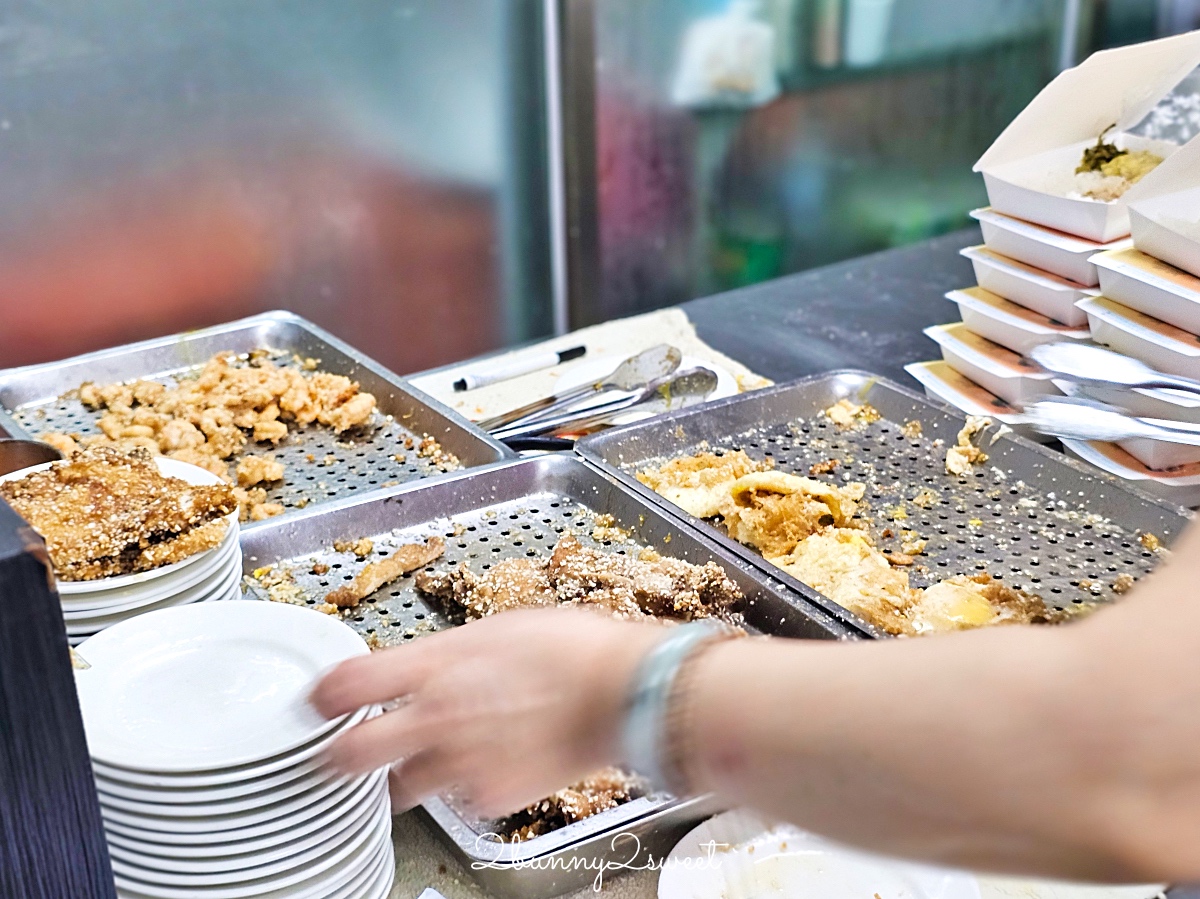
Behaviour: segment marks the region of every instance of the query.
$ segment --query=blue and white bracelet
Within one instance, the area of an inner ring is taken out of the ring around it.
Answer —
[[[677,747],[673,746],[673,706],[681,673],[686,663],[705,647],[737,635],[737,631],[714,619],[705,619],[678,626],[649,652],[637,669],[627,704],[622,739],[624,761],[630,770],[648,780],[656,788],[678,793],[687,789],[686,779],[679,767]]]

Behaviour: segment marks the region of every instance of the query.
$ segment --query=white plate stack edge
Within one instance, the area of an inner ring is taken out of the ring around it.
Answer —
[[[365,709],[336,721],[325,722],[306,703],[314,680],[341,661],[370,652],[361,638],[341,621],[303,608],[265,601],[191,605],[155,611],[113,626],[80,645],[77,653],[88,667],[77,671],[76,679],[119,896],[132,899],[386,899],[395,875],[386,770],[349,779],[327,765],[326,752],[338,736],[379,711]]]

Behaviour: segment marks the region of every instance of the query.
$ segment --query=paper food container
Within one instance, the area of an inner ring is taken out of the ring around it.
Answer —
[[[954,407],[968,415],[989,417],[1027,438],[1046,444],[1053,439],[1034,431],[1027,423],[1025,417],[1013,406],[959,373],[943,360],[909,364],[905,368],[906,372],[921,384],[928,396]]]
[[[1072,328],[979,287],[948,292],[947,298],[958,305],[964,323],[969,330],[1019,355],[1027,355],[1036,346],[1065,340],[1090,341],[1090,331],[1086,328]]]
[[[1200,505],[1200,464],[1193,463],[1168,471],[1155,471],[1136,459],[1120,446],[1110,443],[1064,440],[1063,445],[1070,453],[1106,472],[1130,482],[1146,493],[1182,506],[1193,507]]]
[[[1102,295],[1123,305],[1195,334],[1200,334],[1200,278],[1135,249],[1131,249],[1101,254],[1093,258],[1100,270]]]
[[[961,254],[971,260],[979,286],[1010,301],[1027,307],[1069,326],[1080,327],[1086,323],[1086,317],[1075,307],[1079,300],[1099,294],[1095,288],[1087,288],[1048,272],[998,254],[982,246],[961,249]]]
[[[1141,360],[1157,370],[1195,379],[1200,378],[1200,337],[1104,297],[1094,297],[1078,304],[1087,314],[1093,338],[1096,342]]]
[[[1094,384],[1081,384],[1056,378],[1053,383],[1067,396],[1090,399],[1121,408],[1133,416],[1176,422],[1182,422],[1200,425],[1200,396],[1174,390],[1148,389],[1131,389]]]
[[[1047,395],[1060,395],[1059,390],[1053,385],[1050,374],[1032,362],[972,332],[962,322],[927,328],[924,333],[940,345],[945,361],[958,372],[987,390],[1019,409]]]
[[[1090,262],[1090,257],[1100,252],[1132,246],[1131,238],[1124,238],[1106,244],[1084,239],[1000,213],[990,208],[982,208],[969,213],[980,223],[986,248],[994,252],[1069,280],[1085,287],[1094,287],[1100,283],[1096,266]]]
[[[1134,243],[1141,251],[1200,277],[1200,140],[1193,139],[1156,169],[1151,183],[1140,189],[1134,202],[1128,206]]]
[[[1150,173],[1116,202],[1105,202],[1076,195],[1075,171],[1086,148],[1111,126],[1106,139],[1129,150],[1149,150],[1167,158],[1177,147],[1124,133],[1137,124],[1200,63],[1200,31],[1096,53],[1081,64],[1060,74],[1035,97],[976,163],[974,170],[983,174],[991,206],[997,211],[1104,244],[1129,234],[1128,206],[1151,189],[1156,173]]]

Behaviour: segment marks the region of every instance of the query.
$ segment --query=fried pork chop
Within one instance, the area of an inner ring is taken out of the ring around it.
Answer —
[[[511,609],[560,605],[598,608],[614,616],[634,620],[656,617],[684,620],[711,617],[729,618],[743,597],[740,590],[717,564],[693,565],[645,550],[637,558],[584,547],[573,535],[565,535],[548,558],[524,558],[501,561],[481,576],[463,567],[448,574],[418,574],[417,589],[438,599],[456,617],[474,620]]]
[[[224,536],[226,524],[222,519],[237,510],[237,499],[229,486],[192,486],[179,479],[162,476],[150,452],[139,448],[126,452],[99,446],[82,450],[67,460],[18,480],[0,484],[0,494],[44,539],[58,578],[68,581],[90,580],[148,570],[171,563],[216,546]]]

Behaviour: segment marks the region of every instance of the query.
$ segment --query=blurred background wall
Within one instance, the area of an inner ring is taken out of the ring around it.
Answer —
[[[573,326],[672,303],[959,228],[985,196],[970,164],[1063,63],[1093,50],[1200,25],[1198,0],[340,0],[0,0],[0,368],[40,361],[282,307],[306,315],[400,372],[409,372],[551,333],[555,308],[569,307]],[[558,207],[547,79],[562,79],[568,221],[560,231],[574,276],[556,297],[553,212]]]
[[[398,370],[413,370],[543,333],[550,315],[541,0],[104,0],[0,0],[0,366],[24,364],[281,307],[303,313]]]

